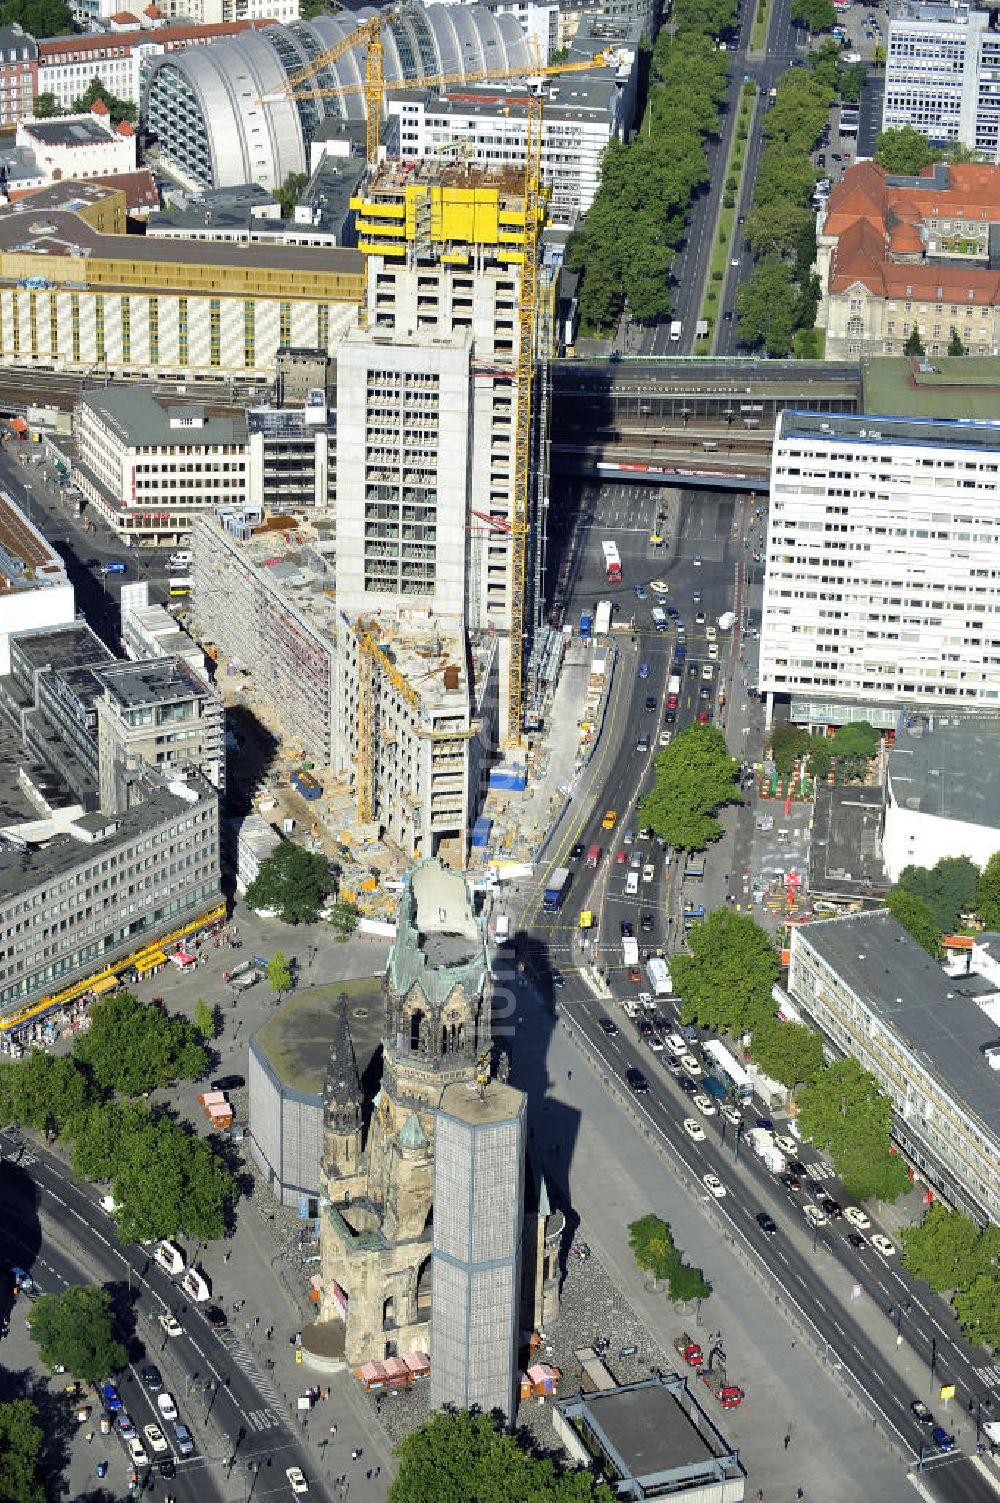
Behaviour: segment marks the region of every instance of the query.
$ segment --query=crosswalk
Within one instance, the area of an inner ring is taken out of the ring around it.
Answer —
[[[1000,1392],[1000,1364],[985,1364],[973,1369],[978,1379],[986,1386]]]
[[[261,1408],[249,1411],[247,1417],[252,1428],[257,1431],[269,1430],[280,1423],[279,1417],[282,1405],[281,1398],[271,1380],[261,1372],[254,1355],[239,1336],[227,1329],[218,1332],[219,1342],[239,1368],[250,1378],[258,1392],[270,1404],[271,1408]]]

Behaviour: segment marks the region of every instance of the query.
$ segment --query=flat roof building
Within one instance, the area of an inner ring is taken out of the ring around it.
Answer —
[[[924,1178],[949,1203],[981,1222],[1000,1222],[1000,1093],[987,1049],[1000,1039],[1000,980],[994,976],[949,977],[884,908],[874,912],[793,927],[787,991],[796,1009],[818,1027],[838,1053],[853,1057],[875,1076],[880,1089],[890,1097],[894,1114],[893,1136]]]
[[[62,557],[7,494],[0,493],[0,676],[10,672],[10,639],[19,632],[41,627],[69,624],[75,617],[75,594]]]
[[[1000,143],[1000,103],[993,82],[1000,59],[1000,42],[995,13],[956,0],[951,5],[931,0],[899,0],[890,10],[886,48],[882,130],[910,127],[937,144],[961,143],[995,161]]]
[[[1000,716],[957,716],[904,711],[900,714],[887,766],[883,848],[887,873],[894,883],[908,864],[931,867],[944,857],[966,856],[981,868],[1000,848]]]
[[[165,776],[183,776],[189,768],[195,768],[217,789],[224,792],[226,768],[224,713],[220,694],[181,659],[160,658],[144,662],[118,662],[98,670],[103,693],[96,705],[100,782],[100,807],[105,810],[126,808],[135,796],[135,788],[150,768]]]

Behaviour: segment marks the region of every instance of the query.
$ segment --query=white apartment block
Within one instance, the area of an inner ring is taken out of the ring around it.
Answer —
[[[986,154],[988,160],[995,161],[1000,143],[1000,37],[993,19],[995,12],[975,9],[966,4],[923,3],[919,0],[900,0],[889,19],[882,127],[888,129],[909,125],[935,142],[960,142]]]
[[[248,446],[245,422],[226,417],[206,417],[203,408],[192,406],[163,407],[146,388],[110,387],[83,393],[75,411],[76,462],[73,473],[76,484],[113,528],[130,542],[158,545],[176,541],[190,531],[197,513],[224,503],[240,504],[247,494]]]
[[[776,695],[876,704],[996,710],[1000,693],[1000,429],[996,424],[786,411],[780,415],[773,448],[758,687],[767,694],[769,715]]]
[[[337,600],[342,609],[352,615],[375,607],[382,610],[421,605],[439,615],[463,617],[470,534],[468,530],[471,459],[471,335],[468,329],[434,338],[400,334],[373,339],[363,330],[352,331],[337,354]]]
[[[139,104],[151,63],[168,52],[204,45],[246,29],[249,22],[245,20],[224,22],[197,25],[158,25],[154,28],[107,31],[44,39],[38,42],[37,81],[36,94],[53,93],[60,109],[68,109],[87,89],[95,77],[118,98]],[[120,9],[120,0],[111,0],[111,15]]]

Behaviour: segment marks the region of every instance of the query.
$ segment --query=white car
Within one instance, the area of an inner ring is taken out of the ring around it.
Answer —
[[[169,1448],[168,1444],[160,1428],[154,1424],[146,1424],[142,1430],[150,1450],[155,1454],[165,1453]]]
[[[656,594],[667,594],[670,590],[667,582],[661,579],[653,579],[649,585],[649,589]]]
[[[701,677],[703,681],[710,681],[714,676],[714,670],[711,665],[711,664],[707,663],[702,666]]]
[[[803,1209],[804,1216],[808,1223],[813,1227],[819,1227],[827,1224],[828,1218],[825,1212],[819,1207],[813,1204],[806,1204]]]
[[[722,1115],[729,1123],[735,1127],[740,1127],[742,1124],[742,1115],[737,1107],[729,1103],[723,1103],[720,1107],[720,1111]]]
[[[718,645],[712,642],[708,647],[708,656],[710,660],[717,661],[719,657],[719,652]]]
[[[847,1206],[843,1213],[844,1219],[857,1229],[863,1231],[869,1229],[871,1225],[870,1219],[864,1211],[858,1207],[854,1206]]]
[[[869,1239],[872,1246],[881,1254],[887,1257],[895,1254],[896,1248],[889,1238],[880,1233],[875,1233]]]
[[[178,1420],[178,1410],[170,1392],[163,1391],[158,1394],[156,1401],[158,1410],[163,1419],[169,1422]]]
[[[285,1475],[291,1487],[293,1494],[298,1495],[304,1494],[309,1491],[309,1487],[305,1477],[300,1468],[295,1465],[286,1469]]]
[[[135,1467],[146,1466],[149,1464],[149,1456],[140,1440],[136,1437],[128,1441],[128,1450],[131,1461]]]
[[[703,1176],[702,1181],[706,1189],[714,1198],[719,1199],[724,1198],[727,1192],[725,1188],[716,1175],[712,1174],[707,1174]]]
[[[717,639],[717,629],[713,626],[710,625],[706,627],[705,635],[707,642],[715,642]]]
[[[159,1323],[166,1334],[170,1337],[179,1337],[182,1333],[182,1327],[173,1315],[160,1314]]]
[[[662,1053],[664,1050],[664,1044],[660,1037],[655,1033],[650,1035],[647,1040],[648,1046],[653,1053]]]
[[[695,1078],[699,1077],[703,1073],[701,1065],[695,1056],[691,1053],[685,1052],[680,1057],[680,1064],[688,1074]]]
[[[651,1009],[653,1006],[653,999],[652,994],[646,991],[639,991],[637,998],[638,1004],[644,1008]]]
[[[680,1059],[680,1057],[687,1053],[687,1046],[683,1038],[678,1033],[673,1033],[665,1037],[665,1044],[674,1057]]]
[[[776,1145],[782,1153],[789,1157],[797,1157],[798,1153],[798,1145],[794,1138],[787,1135],[783,1135],[775,1134],[774,1141]]]
[[[702,1093],[698,1093],[691,1096],[692,1104],[705,1116],[711,1116],[716,1114],[716,1106],[708,1095]]]
[[[661,730],[659,737],[659,746],[664,747],[670,744],[672,740],[673,734],[670,729]]]
[[[695,1141],[702,1141],[707,1137],[703,1128],[696,1119],[688,1118],[683,1120],[683,1127],[686,1133]]]

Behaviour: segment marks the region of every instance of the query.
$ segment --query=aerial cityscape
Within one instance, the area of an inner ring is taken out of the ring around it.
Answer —
[[[965,0],[400,0],[160,0],[132,11],[98,0],[11,0],[0,14],[0,1503],[267,1503],[590,1503],[671,1498],[676,1503],[987,1503],[1000,1493],[1000,20]]]

